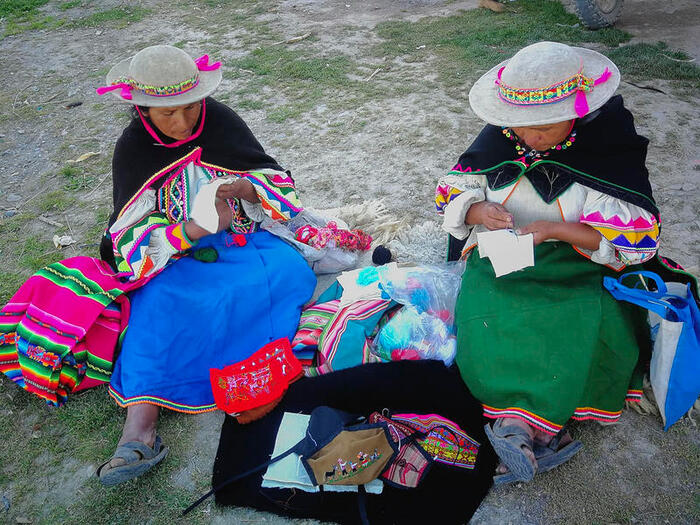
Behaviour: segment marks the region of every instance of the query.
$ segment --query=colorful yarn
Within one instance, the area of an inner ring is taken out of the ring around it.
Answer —
[[[328,246],[342,248],[348,250],[356,250],[365,251],[369,249],[373,238],[360,229],[347,230],[343,229],[339,229],[334,221],[330,221],[326,227],[316,228],[310,225],[306,225],[297,229],[295,236],[296,240],[303,243],[318,249],[324,248]]]

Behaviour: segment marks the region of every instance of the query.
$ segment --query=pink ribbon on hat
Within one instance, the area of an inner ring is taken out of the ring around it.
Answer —
[[[221,68],[221,62],[219,61],[209,64],[209,58],[208,54],[206,54],[194,60],[195,64],[200,71],[211,71]]]
[[[121,89],[120,95],[123,99],[130,100],[133,98],[131,92],[134,87],[126,83],[119,83],[108,86],[98,87],[95,92],[99,95],[102,95],[106,93],[117,89]]]
[[[589,107],[585,93],[585,92],[593,88],[590,87],[587,89],[581,85],[581,80],[576,92],[576,97],[574,103],[574,108],[578,116],[582,117],[589,113]],[[608,80],[612,75],[608,68],[606,67],[603,73],[598,78],[593,81],[593,86],[596,86]],[[581,75],[581,77],[586,78]]]

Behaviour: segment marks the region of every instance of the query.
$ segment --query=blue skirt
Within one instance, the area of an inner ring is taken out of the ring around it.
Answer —
[[[285,242],[265,231],[245,235],[247,242],[244,246],[226,246],[231,234],[221,232],[201,239],[196,248],[213,247],[219,254],[215,263],[202,262],[190,256],[175,261],[143,287],[131,293],[131,311],[128,328],[113,372],[109,389],[110,394],[121,407],[141,403],[150,403],[183,412],[197,413],[216,409],[209,379],[209,368],[221,368],[245,359],[267,343],[280,338],[293,338],[297,329],[302,305],[311,298],[316,282],[315,276],[301,255]]]

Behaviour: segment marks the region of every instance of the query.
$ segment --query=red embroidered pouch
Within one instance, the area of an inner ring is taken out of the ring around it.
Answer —
[[[272,342],[264,346],[248,358],[240,362],[230,365],[220,370],[214,368],[210,369],[210,380],[215,401],[218,408],[230,414],[236,414],[269,404],[280,399],[287,389],[290,383],[302,376],[302,366],[298,359],[294,356],[288,339],[284,338]]]

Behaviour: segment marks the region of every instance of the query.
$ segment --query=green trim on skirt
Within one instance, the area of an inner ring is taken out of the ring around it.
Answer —
[[[645,313],[641,308],[615,300],[602,286],[603,275],[614,273],[610,269],[585,259],[565,242],[547,242],[535,247],[535,266],[497,278],[488,258],[480,258],[476,249],[468,259],[456,308],[456,320],[458,345],[456,361],[464,380],[474,395],[482,401],[486,417],[514,416],[550,433],[556,433],[569,418],[615,421],[619,416],[630,386],[641,388],[641,375],[634,373],[640,352],[647,355],[650,345]]]

